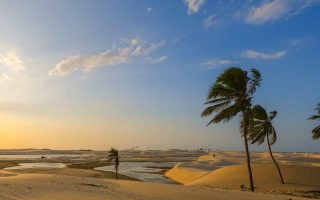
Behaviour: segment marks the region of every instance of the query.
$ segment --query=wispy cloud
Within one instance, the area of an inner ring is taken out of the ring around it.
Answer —
[[[153,8],[150,7],[146,9],[147,14],[148,13],[152,12]]]
[[[188,9],[188,14],[190,15],[195,13],[199,11],[201,7],[205,2],[205,0],[183,0],[187,3]]]
[[[13,82],[17,82],[17,79],[16,78],[11,76],[6,73],[4,73],[0,75],[0,82],[3,83],[8,83],[9,81],[9,83]]]
[[[118,53],[113,53],[110,51],[104,52],[96,55],[86,56],[79,55],[71,56],[63,60],[56,65],[49,73],[50,76],[57,75],[62,76],[60,75],[65,75],[69,74],[74,71],[90,71],[96,68],[104,66],[111,66],[119,64],[128,62],[129,56],[129,51],[126,49],[119,49]]]
[[[204,66],[204,68],[208,70],[211,69],[217,68],[223,66],[234,64],[235,62],[231,60],[225,59],[213,59],[200,63],[200,65]]]
[[[250,8],[248,13],[246,16],[245,20],[247,23],[258,24],[262,24],[267,22],[270,21],[281,19],[286,19],[299,14],[301,12],[306,8],[310,6],[320,2],[319,0],[273,0],[271,1],[267,1],[262,4],[261,5],[256,7],[254,6]]]
[[[153,64],[158,64],[166,60],[167,60],[168,57],[166,56],[162,56],[158,58],[157,58],[152,61]]]
[[[22,55],[18,50],[14,49],[9,49],[11,50],[6,50],[2,52],[0,52],[0,65],[4,66],[7,68],[3,68],[1,73],[0,76],[0,86],[3,87],[11,87],[16,90],[17,89],[19,90],[24,87],[25,83],[25,82],[29,77],[25,73],[26,65],[25,63]]]
[[[303,45],[309,43],[315,39],[311,37],[301,37],[303,38],[298,38],[292,39],[287,41],[288,44],[292,46],[298,46]]]
[[[113,66],[128,63],[132,57],[139,57],[147,55],[161,47],[165,44],[165,41],[163,40],[159,42],[150,44],[142,41],[138,38],[134,38],[126,41],[127,46],[118,49],[114,51],[109,50],[98,54],[92,55],[76,55],[70,56],[64,59],[57,64],[49,71],[48,76],[62,76],[67,75],[75,71],[82,71],[86,72],[91,71],[97,68],[104,67]]]
[[[138,43],[134,45],[134,50],[133,48],[132,55],[135,56],[139,56],[146,55],[160,48],[165,45],[165,40],[161,40],[161,41],[155,43],[147,44],[147,45],[138,41]]]
[[[182,34],[178,36],[171,40],[171,44],[176,44],[187,38],[187,35],[186,34]]]
[[[30,80],[30,78],[27,74],[18,72],[10,71],[8,71],[0,74],[0,87],[3,88],[3,87],[8,88],[8,87],[12,89],[10,90],[16,90],[14,91],[20,90],[26,87],[28,82],[26,81]]]
[[[278,59],[285,56],[288,53],[284,50],[272,53],[269,54],[252,50],[246,50],[248,51],[244,51],[243,54],[244,56],[251,59],[264,60],[273,60]]]
[[[25,70],[26,67],[24,62],[23,61],[19,52],[15,50],[11,50],[4,53],[0,53],[0,64],[2,64],[9,67],[14,71],[16,71],[16,72]]]
[[[210,15],[210,16],[206,18],[203,22],[205,28],[208,28],[218,24],[218,22],[214,15]]]

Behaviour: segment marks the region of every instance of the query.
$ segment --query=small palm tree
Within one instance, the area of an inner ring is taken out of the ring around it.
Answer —
[[[266,111],[262,106],[258,105],[257,105],[252,108],[252,118],[253,118],[250,130],[250,135],[249,140],[251,140],[252,144],[257,143],[260,145],[264,142],[266,138],[268,146],[268,147],[270,155],[273,161],[277,168],[281,181],[282,184],[285,184],[280,168],[278,164],[273,156],[271,148],[271,144],[272,145],[276,142],[277,136],[275,129],[272,124],[272,120],[277,116],[277,111],[275,111],[269,112],[269,117]]]
[[[317,126],[312,130],[313,136],[312,136],[314,140],[319,139],[320,137],[320,125]],[[317,114],[313,115],[309,118],[307,119],[312,120],[319,120],[320,122],[320,103],[318,103],[316,109],[315,109],[317,112]]]
[[[112,147],[108,152],[108,161],[112,161],[113,160],[115,161],[115,165],[116,179],[118,179],[118,171],[119,161],[120,163],[119,159],[119,155],[118,150]]]
[[[251,115],[251,101],[255,92],[257,87],[260,86],[261,79],[261,75],[259,71],[255,69],[251,69],[251,76],[248,76],[248,72],[236,67],[232,67],[225,70],[222,74],[218,76],[214,84],[209,88],[209,92],[207,96],[207,102],[204,104],[209,106],[202,112],[201,116],[206,117],[211,115],[215,113],[215,115],[211,121],[207,125],[213,124],[221,122],[227,122],[240,113],[241,113],[241,126],[240,130],[241,134],[244,139],[247,161],[248,172],[249,174],[250,186],[252,193],[254,190],[254,186],[251,165],[248,143],[248,131],[250,123]]]

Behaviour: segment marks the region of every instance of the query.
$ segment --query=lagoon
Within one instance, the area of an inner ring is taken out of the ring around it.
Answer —
[[[119,173],[128,176],[147,182],[168,183],[174,184],[175,182],[172,180],[164,176],[163,170],[171,168],[177,163],[173,162],[163,162],[159,163],[153,162],[121,162],[119,166]],[[110,165],[108,166],[98,167],[94,170],[110,171],[114,172],[114,165]]]

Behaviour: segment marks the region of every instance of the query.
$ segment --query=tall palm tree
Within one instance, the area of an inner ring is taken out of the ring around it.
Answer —
[[[260,86],[261,79],[261,75],[259,71],[255,69],[251,69],[251,76],[248,76],[248,72],[236,67],[232,67],[225,70],[222,74],[218,76],[215,82],[211,86],[208,93],[207,98],[207,102],[204,104],[209,106],[203,110],[201,117],[206,117],[211,115],[215,113],[215,115],[211,121],[206,126],[217,123],[222,122],[227,122],[240,113],[241,113],[241,123],[240,130],[241,134],[244,139],[250,184],[251,191],[254,192],[254,186],[251,165],[248,143],[248,131],[251,117],[250,115],[251,105],[251,101],[255,92],[257,87]]]
[[[112,147],[108,152],[108,161],[112,161],[113,160],[115,161],[115,165],[116,179],[118,179],[118,171],[119,161],[120,163],[119,159],[119,155],[118,150]]]
[[[285,184],[280,168],[278,164],[273,156],[272,152],[271,147],[276,141],[277,137],[277,134],[274,127],[273,126],[272,121],[277,115],[277,111],[275,111],[269,112],[269,115],[263,107],[259,105],[257,105],[252,108],[252,116],[253,120],[250,122],[252,122],[252,126],[250,128],[250,135],[249,140],[251,140],[252,144],[257,143],[260,145],[264,142],[266,138],[268,146],[268,147],[270,155],[273,161],[277,168],[281,181],[282,184]]]
[[[320,125],[317,126],[312,130],[313,136],[312,136],[314,140],[319,139],[320,137]],[[317,112],[317,114],[313,115],[309,118],[307,119],[312,120],[319,120],[320,122],[320,103],[318,103],[316,109],[315,109]]]

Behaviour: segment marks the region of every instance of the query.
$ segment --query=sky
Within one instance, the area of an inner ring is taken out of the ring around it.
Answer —
[[[0,7],[0,148],[104,149],[114,146],[123,150],[137,145],[142,149],[163,149],[174,148],[189,149],[206,148],[239,151],[244,150],[243,140],[239,133],[239,116],[228,123],[206,127],[210,119],[200,117],[209,87],[215,80],[217,76],[230,66],[238,66],[245,70],[256,68],[262,73],[262,84],[254,96],[253,104],[259,104],[270,110],[278,110],[278,115],[274,123],[278,136],[277,142],[273,147],[275,151],[320,151],[320,141],[312,140],[311,129],[319,123],[306,120],[310,115],[315,114],[316,103],[320,102],[319,76],[320,72],[320,0],[267,0],[255,1],[219,0],[215,1],[203,0],[90,0],[32,0],[8,1],[2,0]],[[259,146],[251,145],[250,149],[254,151],[266,151],[266,144]]]

